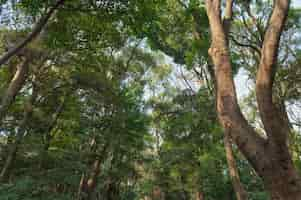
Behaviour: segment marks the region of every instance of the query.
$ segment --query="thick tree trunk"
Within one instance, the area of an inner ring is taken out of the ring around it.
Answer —
[[[269,163],[264,170],[262,168],[262,176],[267,189],[271,192],[271,199],[279,199],[294,200],[301,199],[301,179],[293,164],[292,158],[289,151],[288,144],[288,137],[290,133],[290,127],[289,120],[286,120],[287,115],[279,109],[273,99],[273,85],[277,68],[277,59],[280,40],[289,10],[290,0],[275,0],[272,14],[269,21],[264,38],[259,66],[256,79],[256,94],[259,112],[269,141],[268,146],[268,151],[266,156],[270,158]]]
[[[267,164],[265,169],[262,169],[260,176],[263,178],[264,184],[266,189],[270,192],[272,200],[297,200],[301,199],[301,180],[299,175],[295,168],[290,155],[288,148],[280,147],[277,145],[269,148],[269,152],[267,152],[267,156],[271,158],[269,163]]]
[[[224,22],[221,17],[221,0],[206,0],[206,9],[210,24],[212,43],[209,52],[215,67],[215,76],[217,83],[217,108],[219,120],[225,131],[231,132],[231,137],[242,153],[248,160],[262,179],[263,179],[266,189],[270,192],[272,200],[297,200],[301,199],[301,180],[293,164],[287,145],[287,138],[290,130],[288,125],[275,105],[272,96],[272,89],[277,63],[277,58],[279,42],[283,27],[288,13],[289,5],[289,0],[275,0],[273,10],[265,36],[262,49],[261,58],[257,75],[256,86],[256,93],[259,112],[263,123],[267,138],[260,137],[243,116],[239,107],[237,101],[228,46],[228,30]],[[225,14],[229,13],[232,4],[232,0],[226,0],[227,4]]]
[[[226,157],[228,165],[230,175],[232,183],[236,196],[237,200],[246,200],[248,199],[247,194],[240,180],[238,170],[236,165],[234,156],[233,154],[231,141],[230,134],[226,131],[224,135],[224,146],[225,144]]]

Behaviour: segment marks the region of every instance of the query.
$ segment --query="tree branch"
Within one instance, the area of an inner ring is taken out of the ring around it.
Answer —
[[[264,158],[264,146],[265,140],[257,134],[253,128],[248,123],[241,112],[241,111],[237,102],[237,98],[232,73],[232,68],[229,54],[227,38],[224,27],[225,23],[223,23],[221,17],[220,4],[220,0],[206,0],[206,9],[210,24],[212,43],[209,52],[215,67],[215,74],[217,90],[217,110],[219,119],[225,131],[231,128],[231,136],[239,148],[246,157],[259,172],[262,167],[262,163],[258,161]],[[232,1],[228,0],[228,5],[232,5]],[[230,15],[226,16],[230,18]]]
[[[265,130],[268,136],[273,136],[269,138],[277,142],[277,144],[285,144],[287,135],[289,132],[289,127],[287,123],[283,120],[279,111],[273,101],[272,92],[273,84],[275,77],[277,63],[278,49],[281,35],[283,28],[285,24],[288,13],[290,1],[288,0],[275,0],[274,6],[265,35],[264,39],[259,67],[257,74],[256,81],[256,94],[259,111]]]
[[[236,39],[234,35],[229,35],[230,39],[231,37],[231,41],[232,41],[237,45],[241,47],[246,47],[252,49],[260,56],[261,52],[260,53],[260,49],[259,49],[254,45],[250,44],[246,44],[241,42]]]
[[[0,59],[0,67],[4,64],[12,57],[20,52],[21,50],[38,36],[54,12],[59,6],[63,4],[65,0],[58,0],[54,6],[47,12],[45,16],[42,17],[34,27],[31,33],[20,43],[11,49],[8,50]]]

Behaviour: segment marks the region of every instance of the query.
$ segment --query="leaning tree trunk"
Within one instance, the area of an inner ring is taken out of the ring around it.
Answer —
[[[2,123],[1,122],[4,117],[5,117],[10,106],[13,102],[16,96],[22,88],[25,83],[28,72],[28,68],[29,62],[30,59],[26,58],[23,62],[16,67],[16,71],[11,81],[10,82],[8,87],[3,96],[2,96],[0,108],[0,127]]]
[[[262,178],[266,188],[269,192],[272,200],[301,200],[301,180],[293,164],[292,159],[287,144],[287,140],[290,130],[289,126],[273,102],[272,91],[273,83],[275,75],[277,63],[278,48],[281,34],[288,14],[289,4],[289,0],[275,0],[273,11],[268,23],[261,51],[261,56],[256,79],[256,94],[258,107],[261,119],[263,123],[267,138],[261,137],[247,121],[244,117],[237,102],[237,98],[233,78],[230,54],[228,47],[228,33],[229,23],[232,17],[232,0],[226,0],[225,20],[221,18],[221,0],[206,0],[206,11],[208,16],[211,32],[212,43],[209,52],[215,67],[215,75],[217,90],[217,109],[219,120],[225,131],[229,131],[233,140],[236,144],[241,152],[246,157],[257,173]]]
[[[50,18],[57,8],[63,4],[65,0],[58,0],[54,5],[54,6],[50,8],[48,12],[42,17],[34,27],[32,31],[22,42],[18,44],[14,47],[8,50],[5,54],[1,56],[0,61],[0,67],[1,69],[1,65],[5,64],[10,58],[16,55],[24,49],[24,47],[34,40],[41,32],[47,23]]]
[[[230,175],[232,183],[236,196],[237,200],[246,200],[248,199],[247,194],[240,180],[239,174],[238,171],[233,153],[230,135],[228,132],[225,132],[224,137],[224,142],[226,154],[226,157],[228,165]]]

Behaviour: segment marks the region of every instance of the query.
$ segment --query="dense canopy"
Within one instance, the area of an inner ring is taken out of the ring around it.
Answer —
[[[285,0],[262,1],[258,0],[53,0],[0,0],[0,200],[191,200],[301,200],[301,10],[296,2]]]

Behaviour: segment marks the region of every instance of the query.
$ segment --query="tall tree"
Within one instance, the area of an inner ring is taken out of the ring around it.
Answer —
[[[232,6],[233,2],[230,0],[226,1],[225,16],[222,20],[221,4],[221,0],[206,0],[206,9],[209,20],[212,41],[209,53],[213,61],[215,68],[215,78],[217,82],[217,109],[220,122],[226,131],[228,131],[240,150],[250,162],[264,182],[265,186],[270,193],[272,199],[279,199],[296,200],[301,198],[301,180],[293,164],[287,144],[287,138],[290,130],[288,125],[273,102],[272,91],[274,78],[276,72],[278,49],[280,39],[286,20],[288,13],[290,0],[275,0],[273,10],[266,29],[261,52],[261,57],[257,73],[256,88],[257,101],[260,115],[263,123],[267,138],[262,137],[257,134],[253,127],[250,126],[242,114],[238,105],[232,73],[232,68],[228,45],[228,36],[227,32],[232,16]]]

